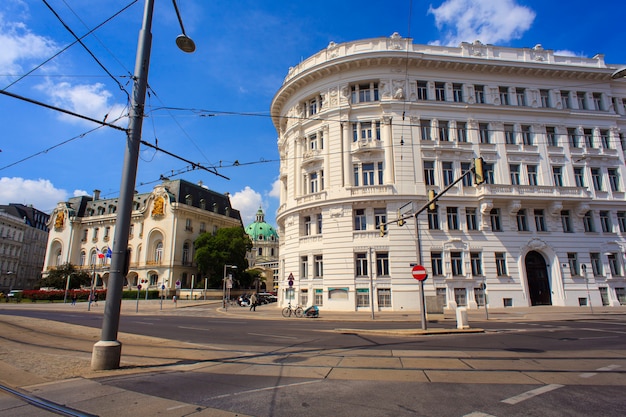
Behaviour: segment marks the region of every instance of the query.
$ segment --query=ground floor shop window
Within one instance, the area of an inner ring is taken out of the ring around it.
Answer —
[[[459,306],[466,306],[467,304],[467,292],[465,288],[455,288],[454,291],[455,301],[458,307]]]
[[[620,287],[622,288],[615,288],[615,292],[620,305],[626,305],[626,288]]]
[[[441,301],[443,306],[446,307],[447,305],[447,293],[446,288],[436,288],[436,295],[439,301],[440,300]]]
[[[304,289],[300,291],[300,305],[305,306],[307,306],[308,302],[308,290]]]
[[[391,307],[391,290],[389,289],[378,289],[378,306],[381,307]]]
[[[314,305],[319,306],[323,306],[323,290],[321,289],[316,289],[315,292],[314,301]]]
[[[369,307],[370,305],[370,298],[369,289],[357,289],[356,299],[357,307]]]
[[[603,306],[607,306],[609,305],[608,288],[606,287],[600,287],[599,289]]]

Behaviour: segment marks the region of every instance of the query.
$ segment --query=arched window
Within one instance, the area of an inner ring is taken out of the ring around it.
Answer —
[[[97,254],[95,250],[92,250],[90,254],[90,265],[96,265],[97,261]]]
[[[162,242],[158,242],[156,245],[155,250],[155,255],[154,253],[155,258],[154,258],[156,262],[161,262],[163,255],[163,244]]]
[[[86,253],[85,251],[81,251],[80,256],[79,265],[81,266],[85,266],[86,264]]]
[[[55,260],[56,264],[54,265],[59,266],[62,264],[61,257],[62,253],[61,249],[59,249],[56,254],[56,258]]]

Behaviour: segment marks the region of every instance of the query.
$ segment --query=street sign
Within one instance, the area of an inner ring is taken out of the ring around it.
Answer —
[[[142,286],[143,285],[139,284],[137,286],[138,290],[141,290]]]
[[[162,285],[161,288],[163,291],[165,289],[165,285]]]
[[[413,278],[419,281],[423,281],[426,280],[427,276],[428,276],[425,268],[421,265],[415,265],[412,269],[412,274]]]
[[[177,280],[175,284],[176,289],[180,289],[181,287],[181,281],[179,280]]]
[[[290,273],[288,279],[288,284],[290,288],[293,287],[294,279],[293,273]]]

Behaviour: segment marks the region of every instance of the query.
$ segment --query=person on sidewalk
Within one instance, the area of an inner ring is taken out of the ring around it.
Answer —
[[[254,292],[250,298],[250,311],[256,311],[257,301],[257,297],[255,293]]]

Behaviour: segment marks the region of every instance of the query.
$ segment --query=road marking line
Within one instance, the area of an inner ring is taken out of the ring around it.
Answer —
[[[554,384],[550,384],[539,388],[532,390],[526,392],[518,395],[501,401],[501,402],[513,405],[547,392],[563,387],[565,385]]]
[[[599,368],[598,367],[597,371],[611,371],[620,368],[621,366],[616,364],[612,364],[605,367]]]
[[[311,384],[316,383],[323,381],[324,380],[314,380],[312,381],[300,382],[298,383],[281,385],[262,388],[244,391],[226,394],[216,396],[207,398],[202,401],[225,398],[227,397],[253,393],[266,391],[295,386]]]
[[[600,372],[605,371],[611,371],[617,369],[621,367],[620,365],[613,364],[605,367],[599,368],[595,370]],[[597,375],[597,372],[586,372],[588,373],[583,373],[579,375],[582,378],[589,378]]]
[[[258,336],[269,337],[287,339],[298,339],[298,337],[286,336],[273,335],[265,334],[252,333],[248,333],[248,335]]]
[[[135,323],[139,324],[148,325],[154,325],[154,323],[146,322],[139,321],[135,321]]]
[[[194,327],[178,326],[178,328],[183,329],[196,330],[203,331],[207,331],[211,329],[207,328],[202,328]]]
[[[496,417],[490,414],[479,412],[474,412],[465,415],[461,417]]]

